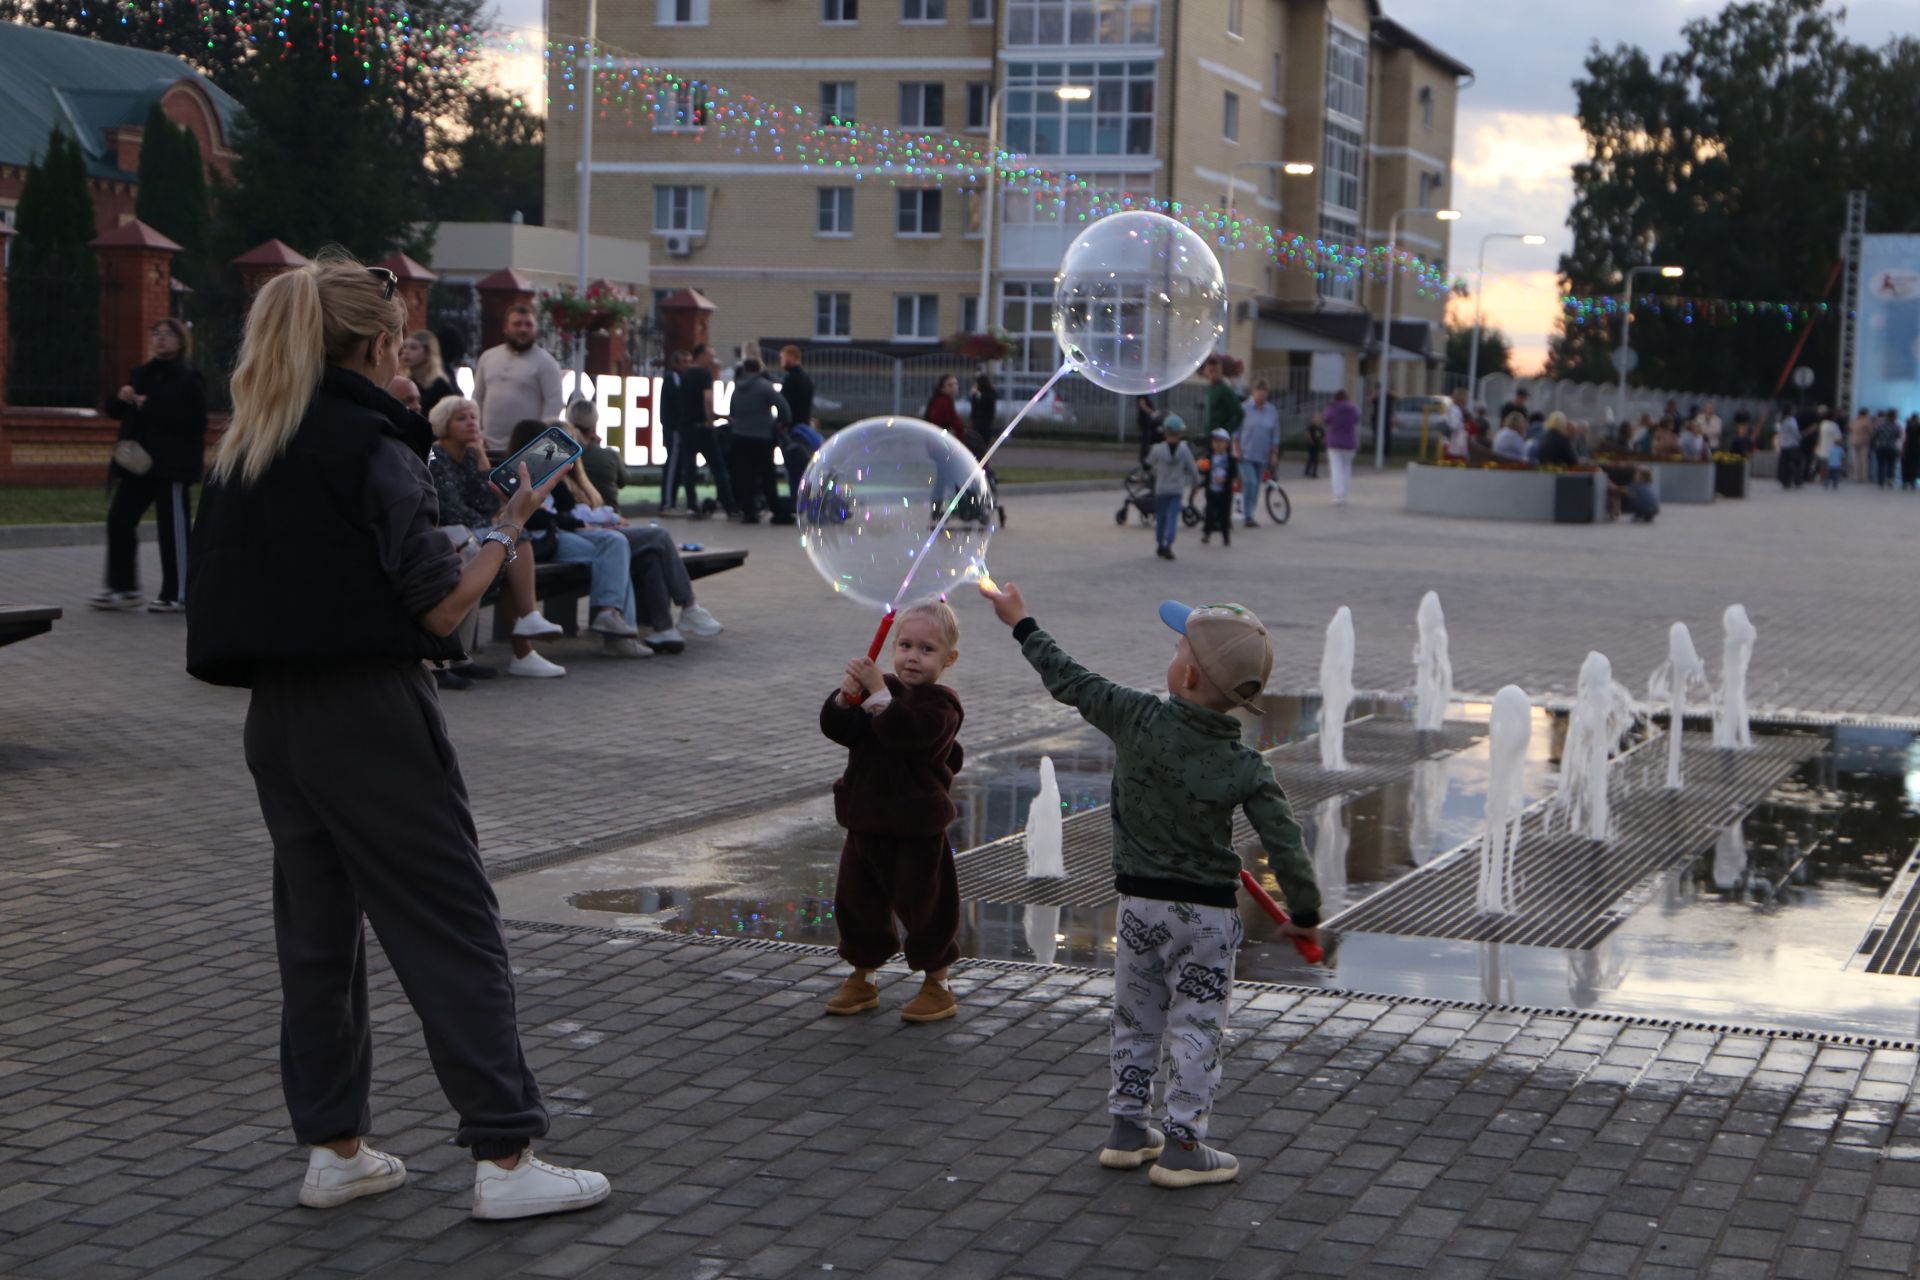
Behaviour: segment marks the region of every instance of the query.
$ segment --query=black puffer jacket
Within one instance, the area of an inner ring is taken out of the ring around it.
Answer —
[[[107,406],[108,414],[122,422],[119,439],[136,441],[154,459],[150,477],[169,483],[199,484],[203,477],[207,412],[204,380],[199,372],[179,359],[154,359],[130,371],[128,381],[138,395],[146,396],[145,403],[136,407],[112,395]]]

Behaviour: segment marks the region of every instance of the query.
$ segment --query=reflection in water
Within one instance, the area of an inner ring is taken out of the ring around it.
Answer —
[[[1744,831],[1737,825],[1723,831],[1716,840],[1711,872],[1714,888],[1724,892],[1734,889],[1742,880],[1746,872],[1748,860]]]
[[[1424,865],[1444,848],[1439,842],[1448,794],[1448,763],[1441,759],[1428,759],[1415,763],[1412,776],[1410,811],[1410,840],[1412,857],[1416,866]]]
[[[1348,859],[1350,840],[1345,806],[1337,797],[1319,801],[1314,810],[1312,856],[1315,878],[1323,897],[1322,916],[1329,916],[1345,907],[1349,880]]]
[[[1058,949],[1061,907],[1027,903],[1025,926],[1026,940],[1033,959],[1043,964],[1052,964]]]

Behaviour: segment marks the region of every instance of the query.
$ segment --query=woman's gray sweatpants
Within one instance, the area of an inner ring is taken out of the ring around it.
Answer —
[[[1119,901],[1115,969],[1115,998],[1111,1030],[1112,1083],[1109,1099],[1110,1114],[1144,1124],[1151,1116],[1151,1091],[1164,1036],[1170,1063],[1166,1100],[1168,1136],[1179,1141],[1203,1140],[1221,1070],[1220,1051],[1230,1003],[1236,952],[1244,936],[1239,913],[1234,909],[1125,896]]]
[[[372,1049],[363,918],[371,922],[420,1024],[435,1074],[461,1119],[457,1141],[482,1159],[510,1155],[547,1131],[548,1116],[519,1042],[511,967],[495,898],[480,857],[463,781],[430,678],[417,660],[276,663],[256,675],[245,730],[245,752],[274,849],[273,904],[282,993],[281,1064],[284,1094],[297,1140],[313,1146],[369,1132]]]

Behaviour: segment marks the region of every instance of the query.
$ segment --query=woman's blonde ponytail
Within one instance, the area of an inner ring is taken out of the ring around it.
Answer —
[[[256,481],[289,444],[321,380],[325,361],[324,321],[317,272],[309,265],[277,276],[261,288],[252,303],[236,368],[231,378],[232,420],[222,439],[213,468],[214,480],[246,486]]]
[[[314,262],[273,278],[254,297],[231,385],[233,416],[218,450],[213,469],[214,480],[246,486],[258,480],[287,448],[319,387],[327,362],[342,363],[363,343],[385,333],[398,338],[406,319],[405,305],[343,250],[327,249]]]

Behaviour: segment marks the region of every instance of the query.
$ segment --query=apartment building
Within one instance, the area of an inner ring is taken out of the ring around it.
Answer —
[[[1008,181],[998,194],[988,322],[1014,335],[1013,383],[1042,379],[1058,362],[1049,331],[1053,274],[1065,245],[1112,191],[1195,205],[1235,205],[1241,217],[1347,246],[1383,244],[1395,209],[1444,205],[1450,189],[1455,95],[1468,70],[1384,15],[1370,0],[625,0],[601,0],[600,42],[635,66],[671,71],[680,86],[637,113],[607,108],[595,119],[592,230],[652,240],[654,289],[696,288],[714,302],[717,343],[794,340],[908,354],[935,349],[947,335],[981,330],[982,178],[804,166],[770,131],[720,130],[705,105],[717,91],[806,108],[807,122],[829,131],[853,122],[899,134],[943,135],[984,151],[992,122],[1001,148],[1065,181]],[[1251,366],[1358,387],[1382,300],[1377,283],[1273,267],[1253,248],[1226,253],[1234,303],[1229,348]],[[552,226],[574,227],[580,114],[569,65],[555,58],[548,129],[546,209]],[[1397,384],[1422,385],[1445,303],[1401,289],[1394,299]],[[1447,258],[1447,227],[1425,215],[1407,215],[1399,242],[1426,257]],[[550,34],[561,41],[585,29],[585,0],[549,0]]]

